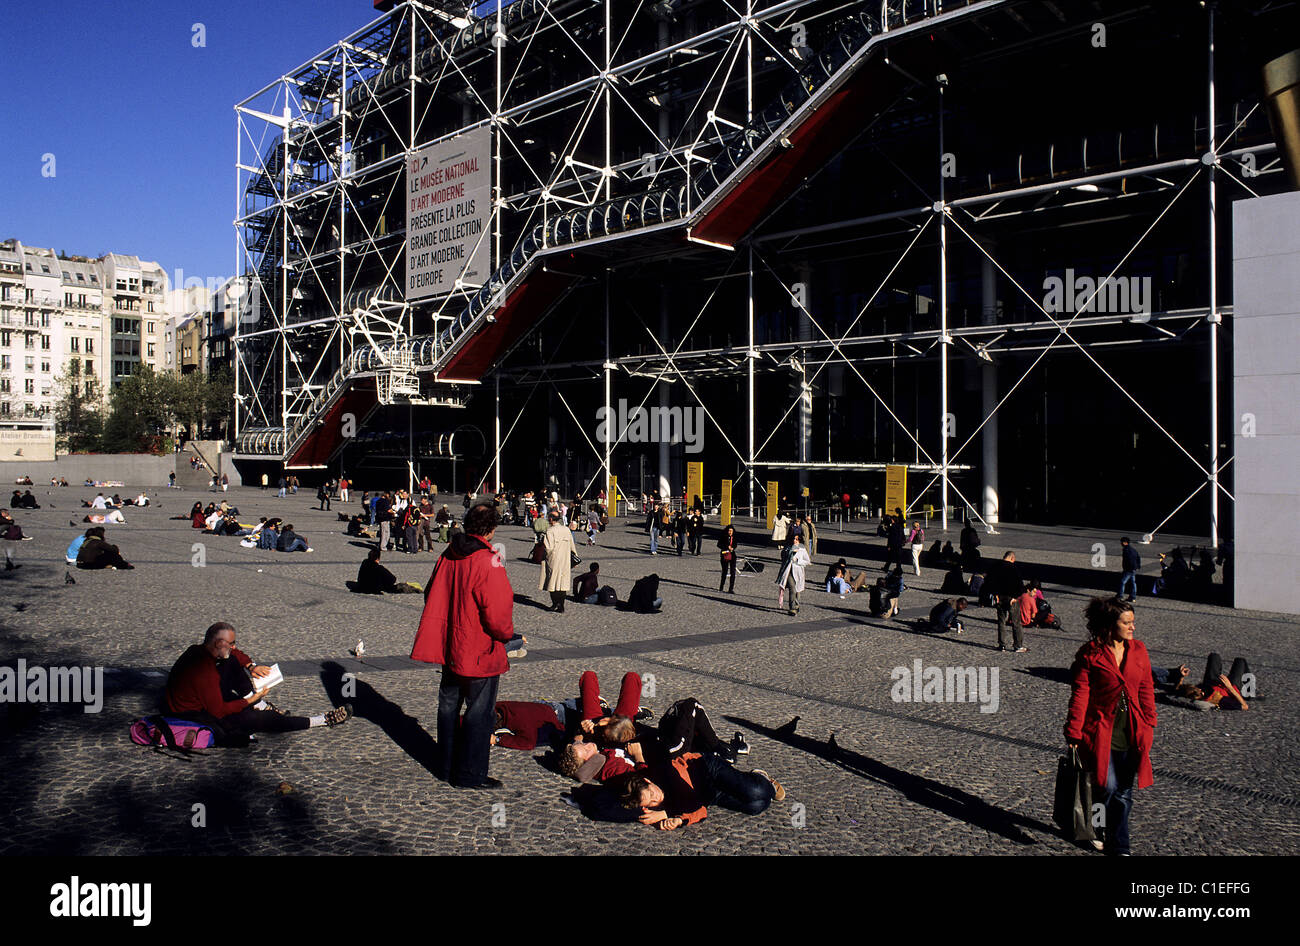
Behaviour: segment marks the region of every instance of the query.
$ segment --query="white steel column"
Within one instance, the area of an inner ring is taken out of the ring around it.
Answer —
[[[501,464],[500,381],[499,371],[494,378],[494,466],[495,492],[500,493],[502,489]]]
[[[1210,543],[1212,548],[1218,548],[1219,459],[1218,454],[1218,330],[1221,319],[1217,309],[1217,238],[1216,215],[1216,176],[1218,159],[1216,153],[1215,107],[1214,24],[1216,3],[1212,1],[1207,6],[1208,28],[1208,149],[1203,161],[1208,165],[1209,227],[1209,298],[1207,320],[1209,324],[1210,384],[1210,447],[1209,470],[1210,498]]]
[[[999,519],[998,468],[998,377],[997,366],[990,361],[980,363],[982,415],[987,418],[981,436],[982,457],[981,461],[983,518],[989,527],[997,526]],[[995,323],[997,298],[996,271],[991,259],[986,257],[982,260],[981,273],[981,324],[991,325]]]
[[[665,501],[671,499],[671,453],[668,438],[662,435],[668,426],[666,422],[671,404],[671,394],[670,385],[664,376],[657,380],[661,421],[658,432],[652,431],[658,441],[658,488],[660,499]],[[669,324],[668,279],[660,289],[660,310],[659,333],[660,339],[666,340],[670,337]]]
[[[239,440],[241,415],[243,407],[240,389],[241,358],[239,341],[243,315],[242,306],[243,292],[234,295],[235,322],[233,335],[235,424],[234,435],[237,445]],[[242,115],[236,108],[236,132],[235,213],[234,218],[237,222],[243,215],[241,203],[240,170],[242,163]],[[237,225],[236,252],[235,267],[232,272],[234,281],[230,284],[233,289],[238,289],[241,284],[245,285],[245,292],[250,291],[241,274],[245,268],[243,257],[245,253],[243,228]]]
[[[281,216],[280,279],[281,285],[280,316],[279,321],[282,331],[279,338],[281,353],[281,376],[280,380],[281,396],[281,421],[287,432],[291,427],[287,414],[288,392],[288,356],[289,334],[287,330],[288,300],[287,284],[289,271],[287,267],[288,245],[288,206],[287,202],[289,173],[290,108],[288,102],[289,93],[286,85],[283,112],[284,123],[282,151],[282,178],[278,209]]]
[[[617,496],[608,492],[612,473],[611,464],[612,443],[615,437],[621,437],[622,431],[617,431],[618,423],[612,416],[612,371],[614,365],[611,359],[610,314],[610,272],[607,268],[605,273],[604,302],[605,356],[603,365],[604,381],[605,432],[603,465],[604,473],[604,481],[600,488],[607,491],[606,504],[617,513]]]
[[[939,112],[938,116],[940,171],[939,184],[939,200],[935,207],[939,215],[939,264],[940,356],[940,431],[942,452],[941,517],[942,530],[946,532],[948,528],[948,489],[949,485],[948,462],[948,349],[951,340],[947,333],[947,289],[946,224],[947,208],[944,202],[945,195],[944,180],[944,122],[943,118],[945,78],[940,76],[939,87]]]
[[[754,275],[752,242],[748,247],[748,282],[747,305],[748,345],[746,354],[748,406],[747,418],[748,450],[749,516],[753,518],[756,498],[756,487],[754,461],[755,457],[755,360],[758,355],[754,347]]]

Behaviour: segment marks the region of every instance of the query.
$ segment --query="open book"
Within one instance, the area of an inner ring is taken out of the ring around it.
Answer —
[[[274,664],[269,667],[270,673],[259,678],[253,678],[254,693],[249,693],[246,698],[253,696],[255,692],[264,689],[269,689],[284,682],[284,678],[278,664]]]

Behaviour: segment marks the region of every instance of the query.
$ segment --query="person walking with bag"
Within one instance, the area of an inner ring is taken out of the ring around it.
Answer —
[[[1130,821],[1133,788],[1146,788],[1154,782],[1150,754],[1157,720],[1151,664],[1146,646],[1135,638],[1135,613],[1132,605],[1118,598],[1107,600],[1093,598],[1084,612],[1091,639],[1078,650],[1071,669],[1072,691],[1064,732],[1066,743],[1079,749],[1092,777],[1096,798],[1105,808],[1102,840],[1093,843],[1109,855],[1126,856],[1130,853]]]
[[[465,516],[464,531],[456,533],[432,572],[411,656],[414,660],[443,665],[439,690],[437,736],[437,775],[458,787],[470,789],[496,789],[503,783],[487,775],[499,676],[510,669],[504,645],[513,638],[513,592],[505,568],[501,566],[491,545],[499,520],[492,505],[474,505]]]
[[[720,537],[717,544],[719,551],[722,570],[719,587],[719,592],[723,591],[729,573],[730,575],[730,584],[729,593],[734,594],[734,587],[736,578],[737,536],[734,526],[728,525]]]

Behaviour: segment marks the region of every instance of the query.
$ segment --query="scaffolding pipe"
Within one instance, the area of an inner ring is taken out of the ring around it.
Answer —
[[[1216,154],[1214,34],[1216,2],[1207,3],[1208,31],[1208,148],[1205,158],[1208,168],[1209,266],[1209,299],[1207,320],[1209,324],[1210,436],[1209,478],[1210,488],[1210,545],[1217,550],[1219,543],[1218,504],[1219,500],[1218,423],[1218,332],[1220,317],[1217,308],[1217,257],[1216,178],[1218,158]]]
[[[939,200],[935,208],[939,215],[939,260],[940,264],[939,283],[940,333],[940,426],[942,475],[941,498],[941,519],[942,531],[946,533],[948,529],[948,490],[949,484],[948,461],[948,435],[949,421],[948,398],[948,349],[950,341],[947,332],[947,253],[946,220],[948,211],[944,201],[945,197],[944,106],[944,91],[947,80],[942,75],[939,79],[939,106],[938,123],[939,145]]]

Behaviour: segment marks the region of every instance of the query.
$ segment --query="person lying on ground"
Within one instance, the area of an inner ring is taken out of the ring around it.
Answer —
[[[1222,673],[1222,659],[1216,651],[1208,656],[1202,682],[1197,686],[1175,685],[1176,694],[1192,700],[1195,708],[1205,710],[1237,706],[1242,710],[1249,710],[1249,706],[1241,691],[1245,678],[1250,672],[1246,658],[1236,657],[1228,674]],[[1158,680],[1157,671],[1153,669],[1153,676]],[[1186,671],[1186,667],[1180,667],[1179,672]]]
[[[382,594],[423,593],[423,589],[415,582],[398,582],[394,574],[380,563],[381,549],[373,548],[368,551],[367,557],[360,565],[356,581],[356,589],[359,593],[372,594]]]
[[[958,616],[969,606],[966,597],[956,599],[948,599],[938,602],[932,609],[929,616],[929,622],[932,630],[939,633],[944,633],[955,630],[959,635],[964,630]]]
[[[125,524],[126,520],[122,512],[117,509],[110,509],[103,513],[90,513],[83,517],[83,522],[106,524]]]
[[[719,755],[688,752],[675,757],[666,765],[641,770],[626,780],[622,790],[622,801],[624,808],[641,811],[637,819],[643,824],[666,831],[705,820],[708,805],[720,805],[748,814],[759,814],[768,808],[773,800],[785,799],[785,788],[761,770],[746,772],[736,769]]]
[[[641,677],[634,672],[626,672],[621,683],[618,701],[611,715],[601,699],[597,675],[592,671],[584,671],[579,680],[579,730],[561,752],[557,764],[561,774],[584,781],[593,778],[606,782],[628,775],[636,768],[640,747],[631,748],[637,737],[634,719],[648,714],[639,707],[642,686]]]
[[[750,753],[750,746],[739,732],[735,732],[730,742],[725,743],[717,736],[702,704],[694,698],[686,698],[673,704],[661,717],[658,726],[658,748],[662,750],[665,760],[689,752],[716,754],[733,765],[739,755]]]
[[[218,746],[246,744],[250,735],[260,732],[290,732],[325,726],[332,727],[347,721],[353,714],[351,705],[344,704],[323,714],[308,717],[286,715],[265,700],[268,690],[258,682],[271,673],[270,668],[256,665],[247,655],[235,647],[236,631],[228,622],[217,622],[207,629],[202,643],[190,646],[171,668],[164,695],[164,710],[168,715],[209,726],[213,729]]]

